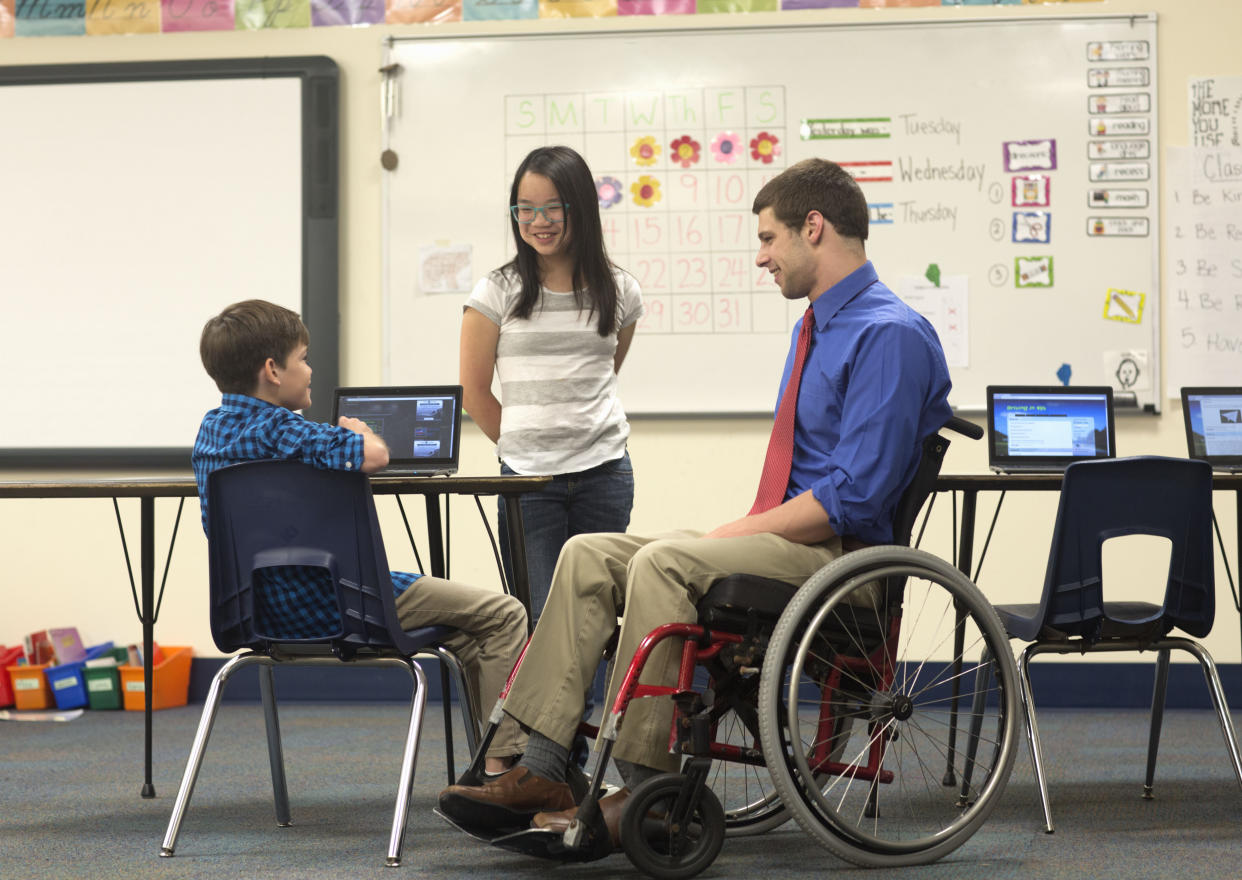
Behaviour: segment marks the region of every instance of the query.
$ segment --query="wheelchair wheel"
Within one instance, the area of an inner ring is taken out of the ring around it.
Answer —
[[[690,784],[684,774],[666,773],[651,778],[634,789],[624,806],[620,827],[622,846],[628,858],[641,871],[660,880],[683,880],[694,876],[712,864],[719,853],[725,837],[724,812],[715,795],[704,785],[700,790],[700,797],[685,819],[679,822],[670,818],[680,797]]]
[[[1016,746],[1018,677],[1007,638],[994,610],[973,583],[950,564],[930,554],[906,547],[884,546],[847,554],[814,574],[791,600],[774,631],[761,674],[759,721],[764,755],[779,797],[803,829],[833,854],[861,866],[886,867],[923,864],[940,858],[966,842],[993,811],[1011,771]],[[972,770],[970,796],[960,800],[956,782],[963,778],[974,692],[986,687],[980,739]],[[990,670],[979,665],[985,648],[993,658]],[[955,703],[958,710],[956,733],[950,712]]]
[[[706,781],[723,808],[726,833],[729,837],[755,835],[767,832],[788,820],[789,815],[782,805],[769,773],[763,765],[717,760],[713,763]],[[714,740],[719,743],[738,747],[747,750],[758,750],[760,746],[758,739],[733,709],[728,709],[717,722]]]

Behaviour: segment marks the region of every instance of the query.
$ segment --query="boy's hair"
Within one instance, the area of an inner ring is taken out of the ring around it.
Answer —
[[[256,389],[259,371],[270,357],[283,367],[296,346],[309,344],[309,332],[296,312],[263,300],[248,300],[230,305],[205,324],[200,341],[200,354],[204,367],[222,393],[249,394]]]
[[[824,159],[812,158],[796,163],[763,186],[753,201],[753,213],[758,214],[765,208],[772,208],[776,219],[792,229],[800,230],[810,211],[818,211],[840,236],[866,242],[869,229],[869,214],[866,199],[856,181],[840,165]]]

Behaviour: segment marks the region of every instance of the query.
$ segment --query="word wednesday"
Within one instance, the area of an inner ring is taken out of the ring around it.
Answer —
[[[967,164],[964,159],[954,164],[935,165],[929,157],[920,162],[912,157],[898,158],[898,168],[900,177],[903,182],[948,182],[973,184],[978,191],[982,190],[987,163]]]

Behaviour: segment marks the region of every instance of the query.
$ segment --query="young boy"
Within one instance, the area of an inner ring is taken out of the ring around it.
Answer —
[[[202,421],[192,454],[205,532],[208,520],[207,477],[215,469],[244,461],[274,459],[303,461],[317,468],[374,472],[388,463],[389,453],[384,441],[361,420],[342,417],[338,426],[309,421],[295,411],[311,405],[311,368],[307,360],[309,332],[296,313],[266,301],[252,300],[231,305],[204,325],[199,351],[205,368],[223,395],[221,406],[208,412]],[[428,576],[391,572],[398,616],[403,629],[442,624],[460,631],[445,643],[463,662],[469,680],[471,705],[477,719],[484,717],[479,708],[480,697],[491,701],[500,692],[522,649],[526,634],[526,614],[519,600],[501,593]],[[287,638],[312,638],[336,629],[337,612],[333,588],[322,570],[290,566],[264,569],[266,581],[258,590],[260,608],[256,609],[270,634]],[[502,772],[523,749],[525,738],[511,718],[499,727],[485,761],[488,773]]]

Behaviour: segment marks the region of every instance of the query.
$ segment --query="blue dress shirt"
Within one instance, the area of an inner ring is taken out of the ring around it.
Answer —
[[[205,414],[191,456],[198,488],[203,528],[207,530],[208,513],[207,476],[218,468],[246,461],[275,459],[303,461],[321,469],[361,470],[363,459],[363,437],[347,429],[314,422],[283,407],[241,394],[224,394],[221,406]],[[340,625],[334,587],[323,568],[298,566],[277,566],[256,571],[257,617],[260,631],[274,639],[320,638],[338,631]],[[397,595],[406,589],[419,575],[392,571],[391,578]]]
[[[901,494],[917,469],[923,439],[939,429],[953,413],[946,400],[951,384],[942,348],[932,325],[881,283],[869,261],[814,300],[813,313],[816,326],[798,392],[792,465],[786,500],[810,490],[826,511],[834,533],[872,544],[892,542],[892,518]],[[792,343],[777,396],[778,403],[792,368],[795,348]],[[801,325],[801,319],[792,330],[795,344]]]

